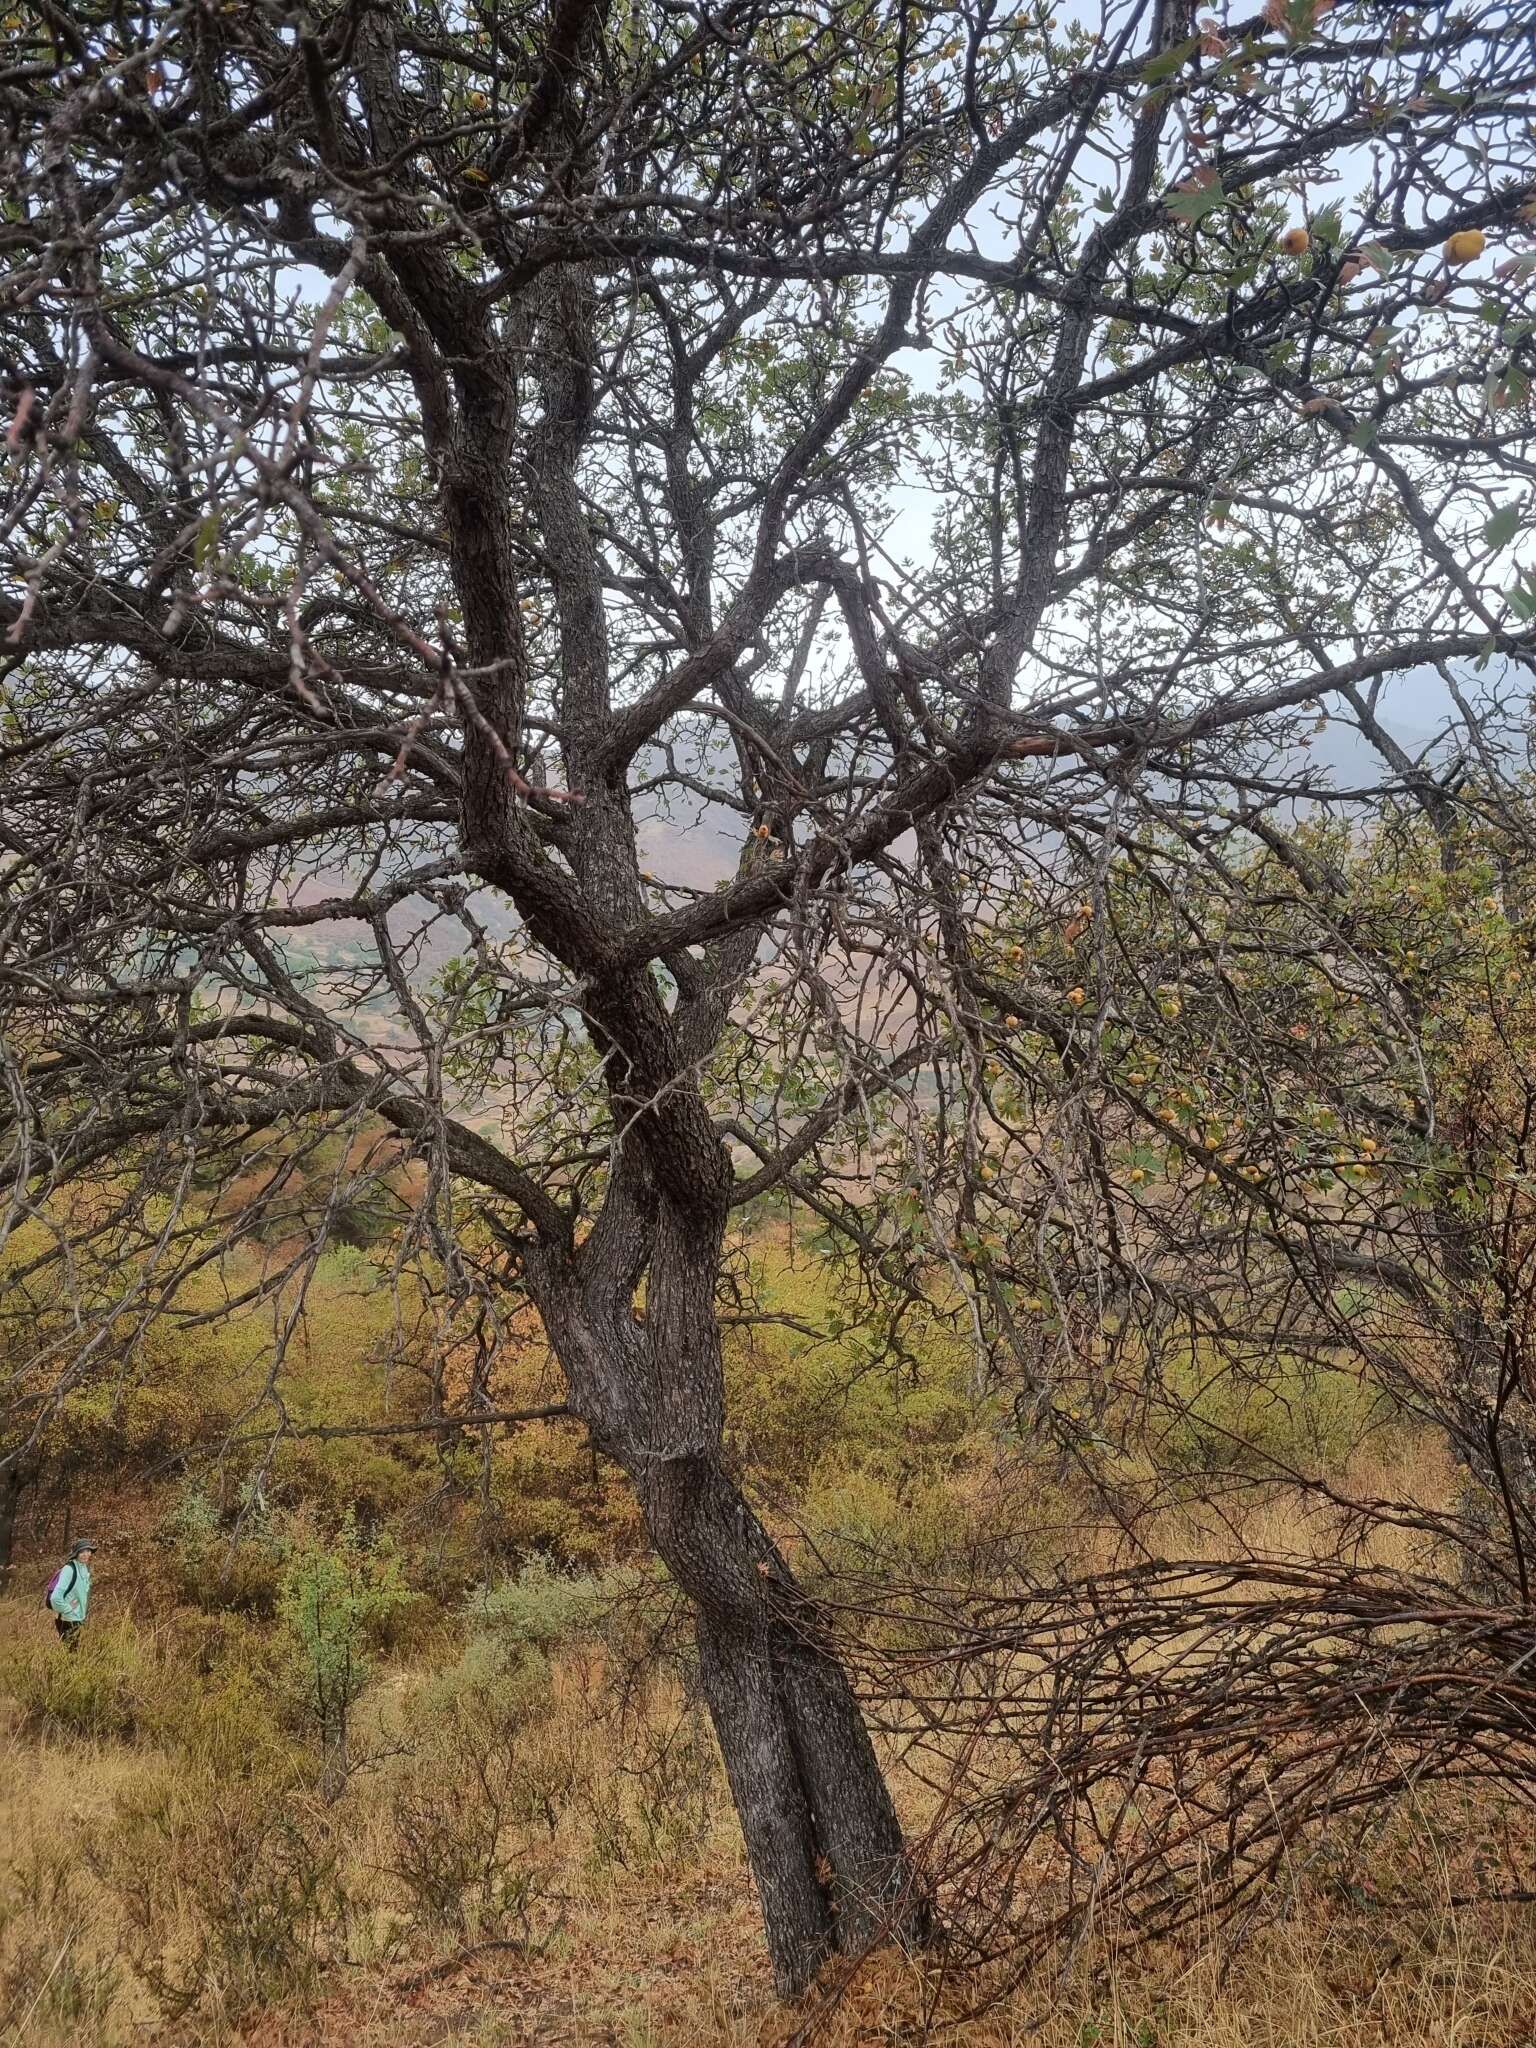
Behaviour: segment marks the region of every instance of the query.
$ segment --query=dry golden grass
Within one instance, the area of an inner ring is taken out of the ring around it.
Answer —
[[[424,2048],[430,2043],[497,2044],[613,2044],[613,2048],[788,2048],[803,2041],[831,2048],[871,2048],[872,2043],[963,2042],[979,2048],[1315,2048],[1529,2048],[1536,2036],[1536,1944],[1529,1915],[1511,1908],[1428,1912],[1410,1927],[1331,1922],[1321,1909],[1269,1930],[1234,1955],[1215,1943],[1128,1958],[1107,1935],[1082,1956],[1068,1979],[1021,1986],[977,2018],[965,2016],[977,1984],[936,1985],[934,1969],[891,1954],[873,1958],[843,1995],[787,2010],[773,2002],[764,1979],[752,1906],[738,1873],[725,1866],[638,1896],[622,1890],[587,1903],[548,1956],[532,1961],[474,1956],[425,1986],[416,1971],[380,1975],[358,1984],[303,2019],[272,2017],[240,2038],[282,2048]]]
[[[0,2036],[5,2048],[241,2043],[262,2048],[427,2048],[429,2044],[613,2044],[613,2048],[784,2048],[801,2036],[837,2048],[944,2038],[998,2048],[1409,2048],[1528,2048],[1536,2039],[1536,1919],[1528,1907],[1445,1907],[1468,1876],[1455,1816],[1408,1816],[1384,1852],[1398,1881],[1410,1862],[1424,1910],[1409,1914],[1338,1908],[1302,1886],[1291,1912],[1235,1949],[1214,1938],[1121,1954],[1111,1927],[1086,1944],[1063,1979],[1026,1982],[976,2020],[962,2016],[987,1985],[954,1973],[946,1983],[935,1958],[874,1957],[836,1999],[787,2012],[772,1999],[749,1885],[728,1808],[717,1796],[704,1840],[677,1857],[632,1870],[595,1858],[592,1818],[574,1810],[541,1854],[542,1893],[529,1951],[416,1942],[405,1956],[332,1967],[317,2009],[272,2011],[236,2027],[204,2017],[156,2026],[149,2001],[122,1970],[104,2011],[59,2010],[45,1968],[72,1927],[83,1973],[117,1954],[122,1904],[94,1873],[84,1845],[109,1838],[116,1803],[178,1761],[153,1744],[24,1737],[10,1715],[0,1752],[0,1853],[7,1906],[0,1918],[0,1959],[13,1969],[18,1950],[36,1953]],[[390,1856],[380,1774],[360,1772],[338,1810],[347,1840],[348,1874],[384,1913],[390,1892],[378,1873]],[[558,1671],[540,1742],[610,1768],[612,1735],[594,1722],[592,1662],[575,1659]],[[403,1679],[379,1687],[371,1734],[389,1736]],[[44,1899],[50,1874],[62,1873],[67,1912]],[[14,1607],[2,1614],[11,1630],[30,1625]],[[670,1714],[677,1702],[659,1691],[654,1713]]]
[[[496,2048],[496,2044],[612,2044],[612,2048],[786,2048],[803,2040],[836,2048],[949,2039],[984,2048],[1411,2048],[1532,2048],[1536,2041],[1536,1908],[1447,1903],[1482,1883],[1478,1846],[1494,1823],[1470,1798],[1400,1815],[1376,1849],[1383,1887],[1419,1901],[1411,1912],[1334,1892],[1298,1871],[1281,1911],[1237,1945],[1213,1932],[1137,1952],[1108,1925],[1084,1943],[1065,1972],[1006,1987],[943,1967],[941,1956],[880,1955],[790,2012],[774,2001],[736,1828],[716,1776],[702,1834],[622,1859],[604,1851],[602,1801],[578,1798],[528,1851],[539,1877],[529,1942],[519,1948],[419,1930],[391,1943],[402,1901],[392,1879],[387,1760],[358,1772],[328,1819],[345,1843],[345,1881],[358,1900],[348,1961],[328,1966],[318,2006],[281,2006],[235,2023],[210,2010],[167,2024],[124,1962],[125,1904],[110,1852],[123,1803],[205,1767],[172,1739],[94,1740],[23,1733],[16,1704],[0,1697],[0,2048],[244,2043],[253,2048]],[[601,1713],[605,1671],[596,1652],[561,1660],[528,1753],[533,1762],[563,1759],[574,1783],[609,1787],[632,1814],[636,1787],[618,1775],[615,1725]],[[1453,1475],[1427,1449],[1410,1445],[1350,1478],[1357,1493],[1425,1500],[1445,1498]],[[1251,1547],[1304,1555],[1333,1539],[1277,1491],[1249,1515],[1242,1536]],[[358,1749],[381,1757],[404,1738],[406,1696],[418,1673],[386,1672],[369,1696]],[[1231,1528],[1185,1516],[1164,1534],[1191,1557],[1230,1555]],[[45,1642],[46,1618],[22,1600],[0,1603],[0,1640]],[[909,1823],[921,1828],[930,1798],[896,1772]],[[660,1685],[648,1704],[653,1733],[678,1712],[677,1695]],[[198,1901],[184,1897],[172,1917],[167,1945],[190,1938]],[[1410,1563],[1406,1547],[1378,1560]]]

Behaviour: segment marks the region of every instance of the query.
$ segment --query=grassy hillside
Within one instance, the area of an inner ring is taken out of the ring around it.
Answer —
[[[986,2001],[961,2038],[1065,2047],[1413,2042],[1516,2048],[1536,2022],[1536,1925],[1526,1904],[1465,1906],[1498,1830],[1507,1859],[1516,1817],[1444,1791],[1396,1809],[1352,1860],[1299,1845],[1283,1904],[1246,1931],[1135,1950],[1111,1919],[1049,1974],[1009,1987],[1004,1966],[879,1956],[821,2006],[786,2015],[773,2001],[734,1819],[671,1588],[646,1557],[628,1497],[568,1420],[460,1434],[326,1435],[367,1418],[419,1422],[438,1387],[460,1398],[468,1353],[427,1343],[431,1305],[396,1296],[382,1246],[328,1252],[273,1379],[282,1299],[217,1315],[213,1281],[182,1300],[131,1378],[84,1381],[58,1418],[24,1512],[3,1615],[0,2002],[9,2042],[72,2042],[782,2042],[809,2019],[829,2042],[907,2040]],[[1124,1555],[1128,1534],[1103,1501],[1161,1496],[1136,1528],[1143,1545],[1219,1561],[1236,1538],[1299,1556],[1325,1536],[1273,1472],[1285,1464],[1429,1501],[1454,1483],[1443,1453],[1408,1421],[1378,1414],[1354,1378],[1277,1359],[1264,1385],[1213,1378],[1195,1356],[1153,1425],[1073,1461],[1031,1439],[1009,1402],[972,1387],[967,1351],[940,1307],[893,1344],[838,1303],[836,1278],[815,1248],[777,1224],[740,1245],[764,1320],[730,1330],[734,1449],[777,1533],[826,1592],[923,1584],[1008,1588],[1023,1572]],[[68,1533],[89,1528],[102,1542],[90,1627],[75,1657],[56,1647],[38,1596]],[[929,1759],[888,1736],[885,1755],[908,1828],[921,1844],[944,1805]],[[546,1359],[527,1331],[498,1360],[498,1398],[511,1407],[551,1400]],[[217,1286],[237,1298],[280,1253],[254,1245]]]

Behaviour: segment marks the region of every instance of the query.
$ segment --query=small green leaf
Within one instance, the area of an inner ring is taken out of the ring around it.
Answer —
[[[1227,204],[1227,196],[1217,182],[1196,191],[1175,193],[1168,202],[1169,211],[1181,219],[1194,224]]]
[[[1521,519],[1521,505],[1519,501],[1511,501],[1493,514],[1483,527],[1483,540],[1490,549],[1497,550],[1507,545],[1519,530]]]
[[[1169,48],[1143,65],[1142,74],[1143,80],[1160,80],[1172,76],[1179,71],[1199,47],[1201,38],[1197,35]]]
[[[195,566],[201,568],[218,546],[220,534],[220,515],[216,506],[206,516],[199,527],[193,543],[193,557]]]

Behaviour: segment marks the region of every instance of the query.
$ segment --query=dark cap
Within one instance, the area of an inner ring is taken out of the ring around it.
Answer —
[[[78,1540],[73,1544],[70,1555],[72,1559],[78,1558],[81,1554],[87,1551],[94,1551],[97,1547],[96,1540],[86,1537]]]

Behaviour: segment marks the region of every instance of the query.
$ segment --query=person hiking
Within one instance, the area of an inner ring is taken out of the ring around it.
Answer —
[[[95,1541],[87,1538],[77,1541],[72,1547],[70,1559],[55,1576],[45,1597],[45,1604],[54,1615],[57,1634],[67,1650],[74,1651],[87,1613],[91,1583],[90,1563],[94,1555]]]

